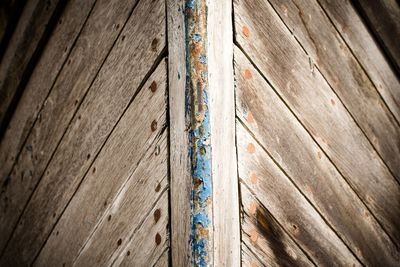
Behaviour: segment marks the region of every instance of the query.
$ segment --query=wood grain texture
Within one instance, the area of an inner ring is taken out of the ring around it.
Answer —
[[[91,183],[86,180],[77,193],[55,229],[38,259],[37,266],[44,266],[58,263],[61,259],[55,255],[58,251],[63,251],[63,247],[69,251],[68,255],[60,257],[65,260],[76,258],[73,265],[78,266],[98,266],[116,260],[112,256],[120,253],[131,237],[142,225],[147,216],[154,220],[146,219],[155,225],[161,220],[168,222],[168,192],[164,193],[168,187],[168,174],[167,133],[163,130],[163,134],[156,139],[147,150],[137,167],[129,177],[127,181],[123,180],[127,174],[114,173],[116,177],[121,177],[113,181],[96,178]],[[118,185],[122,185],[115,197],[110,189],[116,186],[108,185],[112,183]],[[166,202],[161,209],[155,209],[150,213],[157,201]],[[77,238],[68,238],[70,230],[79,233]],[[148,242],[154,243],[155,236],[147,235]],[[81,226],[88,219],[93,222],[90,226]],[[93,203],[99,203],[99,209],[93,210]],[[96,188],[96,195],[85,196]],[[105,206],[101,205],[110,199],[110,195],[113,200]],[[81,207],[75,212],[77,206]],[[79,255],[76,253],[80,247]],[[44,260],[50,257],[50,261]],[[57,231],[62,234],[57,235]],[[164,196],[159,199],[163,193]]]
[[[135,219],[135,216],[124,216],[123,213],[134,212],[138,221],[135,223],[131,222],[132,227],[138,224],[141,216],[140,212],[147,213],[168,183],[159,176],[167,171],[166,162],[167,156],[165,147],[166,135],[161,133],[166,122],[165,117],[166,104],[164,98],[166,79],[166,65],[162,64],[151,80],[145,85],[149,86],[155,80],[159,86],[156,96],[145,86],[120,121],[91,167],[92,171],[87,173],[81,185],[55,227],[36,261],[37,266],[50,265],[55,265],[60,262],[70,265],[78,255],[81,247],[85,246],[77,262],[81,262],[84,265],[97,265],[108,259],[113,248],[106,245],[103,240],[118,239],[126,236],[121,232],[130,230],[122,228],[127,219]],[[153,120],[157,121],[157,131],[152,131],[150,126]],[[130,206],[133,197],[137,201],[136,205]],[[158,193],[154,191],[159,183],[161,187]],[[107,221],[110,215],[112,219],[112,225]],[[132,210],[132,206],[142,206]],[[71,231],[78,234],[70,236]],[[137,126],[131,125],[134,120]],[[105,247],[101,248],[101,241]],[[122,192],[118,193],[123,185]],[[155,171],[151,175],[149,171]],[[131,190],[140,190],[135,192]],[[143,129],[145,125],[147,129]]]
[[[257,140],[269,153],[274,160],[301,191],[351,250],[364,264],[369,265],[383,264],[389,266],[395,266],[399,258],[399,252],[367,208],[349,186],[321,148],[315,142],[274,91],[239,50],[235,50],[235,63],[237,87],[237,114],[254,135]],[[264,179],[266,188],[257,195],[269,211],[281,222],[284,221],[268,206],[279,201],[279,196],[285,195],[285,200],[292,195],[294,200],[277,207],[286,207],[281,211],[288,215],[293,206],[299,204],[299,196],[289,193],[290,185],[281,185],[280,190],[275,188],[279,183],[271,183],[271,179],[276,175],[267,176],[271,171],[255,164],[261,160],[257,158],[250,159],[242,158],[239,162],[240,177],[247,181],[254,170],[260,182],[259,187]],[[379,199],[383,208],[394,207],[399,195],[395,186],[392,198]],[[319,216],[310,215],[296,219],[296,225],[310,220],[307,226]],[[238,142],[239,156],[245,152],[249,143],[255,142],[241,143],[239,136],[240,132],[238,127]],[[364,190],[374,191],[376,196],[376,184],[372,184]],[[253,73],[250,79],[245,78],[246,71]],[[307,98],[317,102],[321,97],[317,96]],[[392,218],[394,222],[399,213],[394,213]],[[342,138],[346,138],[346,132],[340,133]],[[333,127],[326,125],[327,129],[334,131]],[[268,199],[276,192],[276,198]],[[263,170],[261,174],[257,174],[257,169]],[[295,215],[308,214],[304,211]],[[256,147],[254,157],[259,153]],[[293,210],[303,210],[298,207]],[[309,231],[311,237],[314,231]],[[310,212],[311,207],[305,209]],[[395,222],[391,226],[395,229]],[[243,173],[241,169],[247,168]],[[253,157],[252,153],[247,157]],[[386,194],[390,189],[386,188]],[[327,247],[325,245],[315,247]],[[329,256],[332,251],[325,255]],[[262,198],[266,198],[263,202]]]
[[[208,69],[209,73],[208,78],[210,86],[209,92],[210,106],[211,140],[212,159],[213,207],[214,239],[214,266],[227,266],[229,267],[240,266],[240,236],[239,203],[235,136],[235,104],[234,89],[233,66],[233,46],[232,13],[232,0],[224,0],[222,1],[210,1],[208,8],[208,38],[209,42]]]
[[[154,266],[157,262],[159,258],[169,246],[168,207],[168,192],[164,192],[162,196],[143,223],[128,241],[128,243],[113,263],[112,266]],[[156,210],[161,210],[161,214],[159,220],[155,223],[153,214],[154,214]],[[130,251],[129,256],[128,251]]]
[[[349,0],[340,1],[324,0],[319,0],[319,2],[352,52],[365,70],[389,108],[399,123],[400,120],[400,83],[387,60],[360,17],[359,16]]]
[[[400,183],[400,126],[388,109],[378,93],[375,87],[344,41],[338,33],[322,9],[316,1],[302,0],[291,1],[287,0],[270,0],[278,14],[310,57],[312,61],[330,85],[346,108],[354,118],[379,154],[389,167],[396,178]]]
[[[168,267],[169,265],[169,251],[170,253],[169,249],[165,250],[164,252],[158,260],[156,264],[155,263],[154,267]]]
[[[38,240],[32,244],[35,248],[26,248],[31,254],[25,260],[30,261],[51,230],[59,215],[69,200],[77,185],[92,162],[94,157],[97,153],[145,77],[153,67],[154,63],[165,46],[165,18],[163,2],[159,1],[149,2],[145,1],[138,4],[129,20],[114,48],[108,57],[80,108],[64,136],[45,173],[39,186],[28,205],[22,217],[3,259],[10,259],[12,254],[17,252],[18,243],[24,243],[28,240]],[[33,229],[27,225],[33,217],[38,227]],[[64,158],[74,158],[72,162],[66,162]],[[50,191],[52,199],[46,198]],[[138,64],[142,68],[135,68]],[[115,13],[119,10],[115,8]],[[140,53],[136,52],[140,49]]]
[[[2,187],[1,196],[2,201],[0,221],[0,233],[2,242],[2,250],[27,202],[42,176],[69,123],[73,117],[82,99],[95,78],[102,64],[122,28],[118,25],[123,25],[127,19],[133,4],[122,4],[126,1],[98,1],[95,6],[93,11],[70,55],[66,64],[62,69],[33,126],[9,176],[6,185]]]
[[[254,254],[249,248],[247,245],[243,244],[242,245],[242,257],[241,255],[242,261],[242,266],[245,267],[254,267],[267,266],[261,263],[261,262]]]
[[[242,29],[247,26],[251,34],[248,38],[241,32],[237,32],[236,36],[237,40],[249,57],[257,66],[296,116],[344,177],[351,187],[369,208],[393,239],[399,245],[400,233],[396,223],[400,220],[400,204],[398,200],[400,196],[400,188],[397,182],[335,94],[317,69],[311,71],[309,59],[297,42],[268,3],[257,1],[250,2],[246,1],[235,1],[235,29]]]
[[[378,40],[391,59],[398,72],[400,71],[400,38],[399,40],[400,32],[400,9],[398,1],[394,0],[355,0],[354,2],[364,16],[372,31],[376,36]]]
[[[56,0],[43,1],[37,0],[32,1],[27,1],[2,59],[1,58],[0,71],[0,125],[3,126],[4,117],[17,91],[26,69],[32,57],[37,49],[42,38],[44,37],[46,29],[50,27],[49,23],[53,14],[60,1]]]
[[[246,186],[244,180],[240,184],[242,211],[242,241],[249,247],[251,247],[255,255],[263,262],[268,264],[268,266],[314,266],[314,264],[308,257],[290,237],[282,228],[279,224],[266,208],[255,198]],[[265,183],[273,182],[267,175],[259,178]],[[248,162],[240,160],[248,155],[246,151],[244,155],[239,155],[240,162]],[[260,190],[256,190],[255,193],[266,194],[270,194],[265,191]],[[279,223],[288,224],[285,219]],[[283,204],[278,201],[274,205]],[[248,134],[244,133],[241,129],[240,134]],[[240,163],[239,168],[244,163]],[[239,152],[243,152],[241,148]],[[242,138],[242,135],[237,136]]]
[[[61,70],[64,65],[71,50],[95,1],[95,0],[86,1],[74,0],[68,2],[43,51],[36,65],[20,99],[12,118],[0,142],[0,161],[3,165],[0,169],[0,184],[3,185],[11,181],[9,175],[17,158],[34,123],[37,118],[45,100]],[[3,210],[7,204],[2,193],[2,197],[0,204]],[[0,248],[4,246],[0,244]],[[3,240],[1,243],[7,241]]]
[[[184,8],[184,0],[167,0],[168,47],[169,61],[168,59],[169,101],[170,135],[170,161],[171,181],[170,185],[171,199],[171,248],[172,266],[189,266],[190,262],[191,248],[189,244],[190,236],[190,218],[191,214],[190,199],[191,186],[190,165],[188,131],[189,124],[185,117],[185,108],[186,64],[185,60],[186,56],[185,37]]]

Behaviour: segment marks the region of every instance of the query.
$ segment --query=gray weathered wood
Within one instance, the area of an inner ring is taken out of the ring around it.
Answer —
[[[169,229],[168,224],[168,192],[164,192],[164,193],[152,211],[140,227],[128,241],[128,243],[113,263],[112,266],[152,266],[157,263],[158,258],[159,258],[169,245],[169,237],[168,233]],[[161,210],[160,218],[156,223],[153,214],[154,214],[156,210]],[[128,255],[128,251],[130,251],[130,255]]]
[[[170,184],[171,198],[171,253],[173,266],[189,266],[190,262],[191,248],[189,243],[191,230],[190,227],[190,203],[191,181],[190,168],[189,143],[187,130],[189,126],[185,117],[185,98],[186,64],[185,59],[186,55],[185,38],[184,7],[185,5],[184,0],[167,0],[168,47],[169,58],[168,63],[169,96],[170,140],[170,162],[171,180]]]
[[[167,251],[166,249],[160,258],[159,258],[157,262],[154,266],[155,267],[168,267],[169,265],[169,249],[167,249]]]
[[[2,125],[5,114],[11,103],[20,83],[26,68],[29,62],[37,49],[40,42],[46,30],[49,26],[49,22],[60,0],[54,0],[44,1],[38,0],[34,0],[32,1],[27,1],[13,34],[10,40],[0,65],[0,125]]]
[[[143,223],[147,216],[154,219],[149,221],[154,225],[160,220],[160,216],[168,219],[168,193],[165,192],[168,187],[168,173],[167,134],[165,130],[162,135],[147,150],[137,167],[127,181],[124,181],[126,174],[115,173],[118,179],[113,180],[99,179],[101,177],[94,177],[93,181],[85,181],[73,199],[46,245],[50,249],[43,250],[37,261],[37,266],[44,266],[50,263],[55,264],[60,260],[56,254],[64,248],[69,250],[67,258],[76,258],[73,265],[78,266],[97,266],[116,260],[111,256],[120,254],[123,248],[129,241],[131,237]],[[113,199],[111,204],[106,204],[107,210],[102,214],[105,205],[101,205],[111,197],[114,192],[104,190],[112,188],[114,183],[118,185],[123,184]],[[165,201],[162,209],[155,209],[150,213],[163,192],[165,194],[160,201]],[[89,218],[102,218],[98,221],[93,219],[92,228],[85,226],[80,226]],[[70,231],[78,233],[79,237],[68,237]],[[148,235],[146,240],[154,244],[154,236]],[[98,210],[93,210],[93,204],[96,202],[100,203]],[[96,188],[97,195],[86,196]],[[75,210],[77,206],[81,207],[77,213]],[[75,254],[81,246],[79,255]],[[45,258],[51,258],[50,262]],[[137,139],[141,137],[136,134]]]
[[[391,267],[399,258],[399,253],[394,245],[366,207],[346,182],[325,153],[315,142],[273,90],[239,50],[235,50],[235,64],[237,87],[237,115],[251,131],[259,142],[265,147],[275,161],[292,180],[329,224],[352,251],[366,265],[383,264]],[[261,200],[261,198],[272,197],[274,192],[280,191],[272,187],[271,178],[265,178],[265,186],[270,186],[267,192],[256,194],[271,213],[276,217],[278,221],[283,221],[267,206],[279,202],[279,196],[285,195],[285,200],[290,196],[289,191],[281,191],[277,196],[278,198]],[[252,166],[260,160],[243,158],[239,163],[240,176],[244,179],[251,175]],[[400,195],[396,183],[394,188],[386,189],[386,194],[391,190],[392,198],[380,199],[381,203],[396,209],[396,201]],[[293,197],[292,204],[278,205],[286,208],[282,210],[287,215],[299,197]],[[338,134],[344,139],[350,133],[337,131],[332,126],[326,125],[325,127]],[[372,197],[376,197],[377,186],[373,184],[362,189],[376,192]],[[315,102],[321,101],[320,94],[312,97],[301,99],[311,99]],[[303,223],[310,218],[300,216],[297,223]],[[391,219],[395,221],[399,214],[393,213]],[[248,144],[243,144],[237,148],[244,150]],[[241,172],[240,166],[248,170],[245,174]],[[238,145],[241,142],[238,128]],[[321,126],[315,125],[315,132]],[[269,171],[263,171],[264,177]],[[366,178],[356,176],[359,180]],[[288,188],[282,184],[281,188]],[[395,229],[395,222],[391,229]],[[252,76],[245,75],[249,72]]]
[[[148,73],[165,47],[165,21],[164,6],[162,1],[144,2],[139,3],[123,31],[114,48],[109,55],[80,108],[64,136],[45,173],[38,188],[35,192],[24,213],[3,258],[5,260],[17,260],[29,262],[47,237],[58,217],[66,205],[90,164],[104,142],[123,111],[126,107],[142,81]],[[24,259],[13,257],[14,253],[21,253],[18,249],[21,243],[30,243],[30,249],[25,245],[26,252]],[[26,224],[35,217],[35,227],[31,227]],[[75,159],[69,162],[64,159],[68,158]],[[44,197],[50,195],[51,199]],[[114,9],[118,14],[118,9]],[[136,52],[140,49],[140,53]]]
[[[247,26],[251,34],[248,38],[237,30],[236,36],[237,40],[249,57],[257,66],[267,78],[280,96],[286,103],[341,173],[352,188],[373,213],[389,234],[398,244],[400,239],[400,232],[397,223],[400,219],[400,204],[398,200],[400,196],[400,186],[356,124],[336,95],[316,68],[311,72],[309,59],[297,42],[268,3],[258,1],[243,1],[239,2],[235,1],[235,21],[236,29],[242,29]]]
[[[311,58],[312,70],[316,66],[352,116],[371,142],[374,147],[389,167],[396,178],[400,183],[400,126],[386,106],[368,76],[357,61],[324,12],[316,1],[304,0],[291,1],[287,0],[269,0],[283,21]],[[270,16],[267,10],[265,16]]]
[[[208,12],[208,47],[209,51],[208,60],[208,69],[209,73],[208,78],[210,87],[209,91],[210,109],[211,139],[212,161],[213,205],[214,243],[214,266],[224,266],[231,267],[240,266],[240,236],[239,203],[235,134],[235,104],[234,89],[233,66],[233,46],[232,13],[232,0],[220,0],[218,1],[209,1]]]
[[[0,161],[3,165],[0,169],[0,184],[7,183],[8,176],[18,155],[21,150],[28,135],[56,78],[64,65],[74,43],[92,7],[95,0],[86,1],[74,0],[68,2],[43,51],[36,65],[20,99],[12,118],[0,142]],[[2,199],[0,205],[2,206],[7,203]],[[0,249],[4,246],[2,242],[7,242],[2,239]]]
[[[246,181],[243,180],[240,184],[242,211],[242,239],[262,261],[270,266],[314,266],[307,256],[289,236],[282,228],[272,215],[265,208],[252,194],[248,189],[246,185]],[[270,180],[268,176],[263,176],[256,182],[263,183],[273,183],[274,179]],[[271,194],[264,191],[255,189],[255,193],[264,194]],[[247,157],[247,152],[243,152],[246,153],[238,156],[241,162],[243,158]],[[241,134],[248,134],[241,131],[240,129],[238,138],[242,138]],[[239,163],[239,168],[245,169],[241,165],[248,161],[243,160],[244,163]],[[287,223],[284,219],[280,223]],[[278,201],[276,205],[283,204]],[[244,151],[240,148],[239,153]],[[252,188],[252,181],[249,186]],[[238,127],[242,127],[240,124]]]
[[[242,244],[242,266],[245,267],[256,267],[267,266],[261,263],[261,262],[247,246],[248,245]]]
[[[47,165],[52,155],[87,91],[96,76],[98,71],[127,19],[134,2],[102,0],[97,2],[73,49],[59,75],[36,121],[18,158],[8,179],[7,186],[2,187],[1,198],[5,203],[1,206],[0,227],[0,233],[5,241],[0,248],[2,250],[30,196],[40,180]]]
[[[371,30],[373,31],[393,62],[398,71],[400,71],[400,11],[399,2],[395,0],[354,0],[360,10],[365,16],[367,22],[370,26]]]
[[[398,79],[370,33],[349,0],[339,1],[319,0],[320,3],[350,48],[368,74],[377,89],[389,108],[396,118],[399,123],[400,120],[400,83]]]

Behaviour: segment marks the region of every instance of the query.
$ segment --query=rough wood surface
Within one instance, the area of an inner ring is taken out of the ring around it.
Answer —
[[[191,228],[190,227],[190,201],[191,183],[190,168],[189,143],[187,130],[189,126],[185,117],[185,108],[186,64],[185,60],[186,56],[185,37],[184,8],[184,0],[167,0],[168,47],[169,58],[168,63],[169,96],[170,140],[170,161],[171,181],[170,185],[171,199],[171,246],[172,266],[189,266],[190,262],[191,248],[189,244]]]
[[[165,193],[168,186],[168,176],[167,134],[165,130],[146,151],[138,166],[125,182],[126,173],[115,173],[116,179],[112,180],[100,179],[96,177],[91,181],[85,180],[53,232],[44,249],[36,262],[38,266],[55,265],[64,259],[75,259],[74,266],[98,266],[115,260],[110,256],[121,253],[121,247],[125,246],[139,227],[146,228],[143,223],[147,216],[154,220],[146,219],[155,225],[163,216],[163,220],[168,221],[168,192]],[[150,215],[149,213],[164,192],[164,197],[159,201],[166,202],[161,209],[155,209]],[[114,184],[119,185],[123,184],[118,193],[114,196],[111,188],[117,188]],[[79,237],[72,238],[68,237],[70,231],[77,233]],[[69,252],[60,257],[56,255],[63,251],[64,246]],[[156,235],[152,236],[148,234],[147,240],[153,243]],[[82,226],[87,220],[92,221],[91,226]],[[112,197],[112,204],[102,205]],[[89,196],[88,192],[96,190],[96,195]],[[93,203],[100,203],[94,206],[99,209],[93,209]],[[81,251],[76,255],[81,246]],[[137,134],[135,138],[141,138]],[[149,228],[144,230],[149,232]],[[50,257],[50,261],[45,259]],[[137,243],[133,245],[140,246]],[[143,248],[139,249],[143,252]]]
[[[261,263],[261,262],[254,254],[249,248],[247,245],[243,244],[242,245],[242,252],[241,256],[242,260],[242,266],[245,267],[255,267],[266,266],[266,265]]]
[[[312,70],[317,67],[341,101],[371,142],[374,147],[389,167],[396,178],[400,183],[400,126],[386,106],[375,87],[344,41],[340,36],[322,9],[316,1],[304,0],[270,0],[278,14],[310,57]],[[268,11],[265,16],[270,16]]]
[[[158,259],[169,246],[168,207],[168,192],[164,192],[163,196],[160,199],[145,221],[141,224],[139,228],[128,241],[128,243],[113,263],[112,266],[154,266],[157,262]],[[160,217],[156,223],[153,214],[155,214],[156,210],[160,210],[161,212]],[[130,251],[129,256],[128,251]]]
[[[162,1],[147,2],[143,0],[135,9],[114,48],[109,55],[80,108],[70,125],[47,169],[38,188],[35,192],[24,213],[3,259],[11,259],[14,253],[22,253],[17,250],[21,243],[28,243],[33,245],[29,248],[25,246],[26,250],[30,252],[25,259],[17,258],[20,260],[29,262],[37,251],[56,221],[59,214],[64,208],[73,192],[97,153],[144,78],[154,66],[155,61],[163,50],[165,46],[165,21],[164,6]],[[28,222],[34,217],[36,227],[28,227]],[[72,162],[66,162],[64,158],[74,158]],[[114,11],[118,13],[118,9],[114,7]],[[50,195],[51,199],[44,197]],[[58,126],[61,121],[56,121]],[[140,49],[140,53],[136,52]],[[19,195],[23,195],[20,191]]]
[[[319,0],[321,5],[327,13],[338,31],[363,67],[386,103],[389,108],[396,118],[400,123],[400,83],[395,73],[391,68],[390,65],[374,40],[372,36],[352,5],[350,0],[339,1],[325,0]]]
[[[400,11],[399,2],[395,0],[355,0],[354,2],[364,16],[371,29],[376,36],[378,40],[393,62],[398,71],[400,71],[400,38],[399,40],[400,32]]]
[[[269,4],[257,0],[252,2],[246,1],[235,1],[235,28],[241,30],[245,27],[249,28],[250,35],[237,31],[236,37],[238,42],[285,102],[344,177],[357,194],[366,204],[396,243],[400,243],[400,232],[397,223],[400,219],[400,186],[347,111],[336,95],[329,86],[317,69],[310,70],[310,62],[308,57]]]
[[[311,137],[274,91],[239,50],[235,50],[235,64],[237,87],[237,115],[243,121],[263,147],[269,152],[274,160],[293,181],[318,211],[358,258],[366,265],[382,264],[393,267],[399,259],[399,253],[394,245],[366,207],[346,182],[331,161]],[[395,208],[400,195],[395,183],[393,188],[385,188],[386,195],[378,195],[380,204],[390,212]],[[240,176],[245,179],[251,175],[252,167],[258,160],[243,161],[248,159],[244,157],[239,163]],[[267,184],[272,187],[266,192],[255,194],[260,198],[272,197],[273,192],[278,192],[269,180],[273,178],[264,178]],[[267,205],[278,202],[279,198],[260,200],[280,222],[282,221]],[[341,132],[331,126],[333,121],[329,120],[329,125],[324,126],[345,139],[349,132]],[[370,197],[377,197],[377,185],[373,183],[365,187],[362,191],[370,191],[375,193]],[[293,197],[293,201],[287,203],[283,212],[287,215],[299,197]],[[396,229],[396,222],[400,213],[393,212],[392,217],[392,229]],[[303,97],[302,100],[310,99],[314,102],[318,103],[323,95],[316,95],[312,97]],[[310,219],[306,217],[296,220],[301,224]],[[282,191],[276,196],[289,195],[289,191]],[[314,124],[315,131],[320,132],[320,124]],[[263,171],[264,174],[257,175],[260,181],[268,172]],[[248,144],[243,144],[237,148],[244,150]],[[248,172],[242,173],[240,167],[247,168]],[[319,108],[318,112],[322,113],[325,117],[329,117]],[[239,137],[239,128],[237,133],[239,145],[241,141]],[[361,181],[366,177],[355,176]],[[387,196],[390,189],[393,195]],[[286,189],[289,185],[280,187]],[[371,164],[370,161],[363,164]],[[252,169],[257,170],[256,165]],[[247,74],[251,72],[251,77]]]
[[[235,136],[235,104],[234,89],[233,66],[233,46],[232,13],[232,0],[221,0],[219,1],[209,1],[208,12],[208,47],[209,51],[208,60],[208,69],[209,73],[208,78],[210,87],[209,91],[210,107],[211,139],[212,160],[213,206],[214,242],[214,266],[225,266],[229,267],[240,266],[240,236],[239,203]]]
[[[52,15],[60,1],[56,0],[43,1],[39,0],[27,1],[27,2],[24,8],[0,64],[0,125],[4,127],[3,123],[4,117],[17,91],[26,69],[32,57],[39,46],[40,41],[45,35],[45,31],[51,27],[50,22]]]
[[[68,2],[56,25],[30,78],[25,88],[18,105],[8,126],[0,142],[0,161],[2,165],[0,169],[0,184],[4,186],[4,184],[10,182],[8,177],[15,161],[19,153],[23,147],[26,139],[41,109],[44,102],[63,66],[86,20],[95,0],[86,1],[74,0]],[[3,210],[6,203],[3,193],[1,195],[0,204]],[[3,242],[7,241],[2,239],[0,248],[4,247]]]
[[[8,182],[3,182],[1,197],[2,201],[0,221],[0,230],[1,240],[5,240],[0,250],[2,250],[13,230],[18,218],[41,178],[70,121],[73,117],[82,99],[91,85],[110,50],[128,16],[133,5],[123,1],[104,1],[96,2],[94,9],[68,59],[67,63],[63,68],[56,81],[26,141],[22,150],[17,159],[10,176],[6,178]],[[103,77],[103,79],[111,80]]]
[[[263,262],[268,264],[268,266],[315,266],[308,257],[280,226],[279,223],[287,224],[286,220],[278,222],[275,219],[265,207],[254,197],[245,184],[243,180],[240,184],[242,211],[242,240],[247,246],[251,247],[255,255]],[[237,157],[241,160],[239,168],[248,161],[241,159],[247,156],[247,151]],[[269,180],[269,176],[262,176],[259,182],[273,183],[273,179]],[[255,189],[255,193],[270,194],[269,192]],[[283,204],[278,201],[274,205],[278,205]],[[243,132],[240,129],[240,134],[247,134]],[[238,152],[244,152],[240,148]],[[243,138],[239,134],[238,138]],[[307,224],[307,220],[303,222]],[[291,216],[290,213],[286,216]]]
[[[154,266],[155,267],[168,267],[169,265],[169,252],[170,252],[168,248],[167,251],[166,249],[160,258],[159,258],[157,262]]]

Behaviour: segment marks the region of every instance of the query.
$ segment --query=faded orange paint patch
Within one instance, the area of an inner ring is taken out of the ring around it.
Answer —
[[[251,267],[258,267],[258,264],[257,263],[253,261],[251,264]]]
[[[247,26],[243,26],[242,28],[242,32],[245,37],[248,38],[250,35],[250,30]]]
[[[250,70],[248,69],[247,68],[244,72],[244,77],[247,81],[248,80],[252,79],[252,74]]]
[[[254,144],[250,143],[247,145],[247,152],[251,154],[253,154],[255,152],[255,148]]]
[[[252,230],[250,234],[250,238],[253,243],[256,243],[258,239],[258,234],[256,230]]]
[[[320,151],[318,151],[317,154],[318,159],[321,159],[322,157],[322,155]]]
[[[258,179],[257,175],[253,173],[250,175],[250,180],[252,184],[256,184]]]
[[[246,120],[248,123],[253,123],[254,122],[254,118],[251,112],[248,112]]]

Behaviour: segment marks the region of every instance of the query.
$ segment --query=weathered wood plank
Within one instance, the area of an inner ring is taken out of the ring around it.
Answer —
[[[318,0],[343,38],[365,70],[389,108],[399,122],[400,120],[400,83],[398,79],[376,43],[349,0],[340,1]]]
[[[208,38],[209,42],[208,69],[208,78],[210,86],[209,94],[210,104],[211,141],[212,159],[213,207],[214,241],[214,266],[230,266],[228,267],[240,266],[240,234],[239,201],[235,133],[235,105],[233,69],[233,45],[232,0],[209,1],[208,12]]]
[[[252,194],[247,188],[243,180],[240,184],[242,211],[242,239],[254,252],[262,262],[266,263],[270,266],[314,266],[314,263],[309,260],[307,256],[289,236],[282,228],[272,215],[265,208]],[[275,179],[270,180],[268,176],[260,177],[260,181],[269,183],[274,182]],[[259,190],[255,190],[256,193],[264,194],[265,193],[270,194],[265,191]],[[247,152],[243,155],[238,155],[239,160],[246,157]],[[239,131],[238,138],[242,138],[241,134],[247,134]],[[250,139],[244,137],[240,142]],[[278,200],[274,205],[280,205],[281,204]],[[285,220],[279,223],[287,223]],[[244,163],[240,163],[239,168]],[[281,207],[282,212],[285,209]],[[276,175],[277,178],[281,175]],[[247,162],[245,159],[243,162]],[[280,192],[283,195],[287,195]],[[243,152],[243,150],[238,151]]]
[[[44,175],[38,188],[35,192],[24,213],[3,259],[10,259],[14,253],[22,253],[16,249],[23,243],[28,243],[33,246],[25,249],[30,252],[24,260],[29,262],[47,237],[58,217],[69,200],[80,181],[120,116],[134,95],[141,82],[153,67],[153,64],[165,47],[165,21],[164,6],[162,1],[139,2],[116,44],[108,57],[80,108],[70,125],[67,132],[58,147]],[[34,217],[37,227],[33,228],[27,225]],[[72,162],[66,162],[64,158],[73,158]]]
[[[358,8],[364,15],[367,22],[384,49],[390,57],[398,72],[400,72],[400,38],[399,40],[400,32],[400,9],[398,1],[394,0],[355,0],[354,2]]]
[[[309,59],[269,4],[258,1],[235,1],[235,21],[236,29],[248,28],[251,34],[248,38],[241,32],[236,35],[237,40],[252,60],[267,78],[280,96],[286,103],[345,178],[358,195],[366,204],[386,230],[399,245],[400,241],[400,232],[397,223],[400,219],[400,204],[398,200],[400,196],[399,184],[391,174],[338,98],[316,68],[312,73],[309,66]]]
[[[96,4],[89,19],[83,29],[77,42],[72,50],[66,65],[62,69],[33,127],[26,140],[25,147],[20,153],[6,184],[2,189],[1,195],[3,202],[0,219],[0,233],[5,241],[0,248],[2,251],[17,221],[31,195],[41,178],[58,144],[86,93],[91,85],[121,30],[129,15],[134,3],[116,0],[112,1],[100,0]]]
[[[46,33],[51,27],[51,19],[57,7],[63,1],[55,0],[43,1],[37,0],[32,1],[27,1],[20,18],[17,24],[0,64],[0,125],[4,127],[3,121],[7,111],[17,91],[26,69],[33,56],[38,49],[40,49],[40,43],[46,35]]]
[[[137,167],[125,182],[126,173],[115,173],[117,179],[111,180],[106,177],[90,177],[94,180],[86,180],[80,188],[47,242],[46,246],[36,262],[37,266],[49,266],[49,263],[56,264],[60,259],[56,254],[64,251],[63,248],[68,249],[68,255],[60,257],[63,259],[75,259],[73,266],[96,266],[103,265],[107,262],[113,262],[112,254],[121,254],[121,247],[125,246],[130,239],[132,234],[140,227],[147,216],[154,218],[153,224],[157,223],[161,216],[168,218],[168,196],[162,197],[162,201],[166,201],[165,208],[154,210],[152,214],[148,215],[168,186],[168,173],[167,134],[165,130],[147,150]],[[123,185],[117,194],[113,198],[113,190],[118,188],[110,184]],[[71,231],[75,232],[80,237],[67,237]],[[80,226],[88,220],[92,221],[91,226]],[[102,205],[112,197],[112,204]],[[89,192],[95,190],[96,194],[90,195]],[[93,203],[100,203],[93,209]],[[154,236],[147,236],[153,242]],[[103,213],[104,208],[108,210]],[[45,259],[50,257],[50,261]]]
[[[265,266],[265,265],[261,263],[261,262],[247,246],[247,245],[242,243],[242,266],[247,267],[256,267]]]
[[[169,246],[169,242],[168,211],[168,192],[164,192],[161,198],[144,222],[129,240],[128,243],[113,263],[112,266],[152,266],[157,263],[158,259]],[[158,221],[155,221],[154,215],[157,210],[162,210]]]
[[[400,180],[400,128],[398,123],[387,108],[370,79],[352,54],[350,50],[316,1],[302,0],[270,0],[276,11],[295,37],[300,43],[312,60],[311,64],[315,64],[321,73],[338,96],[340,100],[357,122],[376,150],[386,163],[399,182]]]
[[[62,68],[64,65],[74,43],[80,32],[95,1],[96,0],[85,1],[73,0],[68,2],[44,49],[44,50],[25,88],[18,105],[0,143],[0,161],[3,165],[0,169],[0,184],[4,184],[10,182],[8,177],[15,161],[19,153],[23,147],[25,141],[39,113],[46,98]],[[0,203],[2,211],[6,203],[5,199],[1,198]],[[3,248],[5,240],[1,240],[0,248]]]
[[[169,84],[168,89],[169,93],[170,145],[170,162],[171,180],[170,184],[171,198],[171,250],[172,266],[190,266],[190,262],[191,248],[189,243],[191,230],[190,225],[191,212],[190,201],[191,183],[189,142],[187,130],[189,129],[189,123],[186,119],[185,115],[186,105],[186,77],[187,73],[186,66],[185,26],[184,17],[184,12],[185,0],[167,0],[168,47],[168,76]]]
[[[169,265],[169,249],[165,250],[161,257],[160,257],[155,265],[152,266],[157,267],[168,267]]]
[[[326,149],[322,150],[311,137],[274,91],[239,50],[235,50],[235,64],[237,87],[237,114],[275,161],[291,179],[358,258],[367,265],[382,264],[393,267],[399,258],[399,253],[394,245],[372,215],[344,179],[326,155]],[[366,184],[362,192],[371,191],[379,201],[375,206],[371,206],[380,216],[378,208],[387,209],[386,214],[390,213],[389,219],[393,220],[391,226],[394,231],[399,214],[389,209],[396,209],[396,202],[400,195],[396,182],[393,178],[392,188],[385,188],[386,195],[382,193],[377,196],[379,187],[374,183]],[[328,124],[323,126],[344,138],[353,132],[339,131],[332,126],[335,120],[326,119],[332,113],[323,112],[320,102],[324,99],[324,95],[317,91],[315,95],[307,97],[303,95],[302,101],[309,99],[320,106],[315,112],[323,113]],[[283,221],[272,210],[269,206],[278,201],[281,195],[289,196],[288,190],[279,194],[277,199],[261,199],[279,190],[272,188],[274,184],[270,182],[268,177],[265,186],[271,186],[267,193],[257,194],[261,201],[279,222]],[[242,168],[246,168],[247,172],[242,173],[239,166],[240,176],[245,180],[257,166],[250,167],[260,161],[255,159],[242,162],[248,158],[243,158],[240,162]],[[293,201],[289,202],[284,206],[289,210],[281,210],[287,215],[299,197],[293,197]],[[291,95],[301,95],[300,90],[294,87]],[[315,131],[320,132],[321,124],[315,124]],[[373,164],[368,161],[364,163],[362,157],[357,164]],[[338,112],[344,122],[346,112]],[[308,218],[299,218],[297,223],[304,223]],[[243,144],[239,147],[243,152],[248,144]],[[366,178],[361,176],[354,176],[359,180]],[[286,103],[293,104],[292,99]],[[298,116],[304,116],[304,112]],[[290,187],[287,185],[280,188]],[[264,170],[265,175],[269,174]]]

